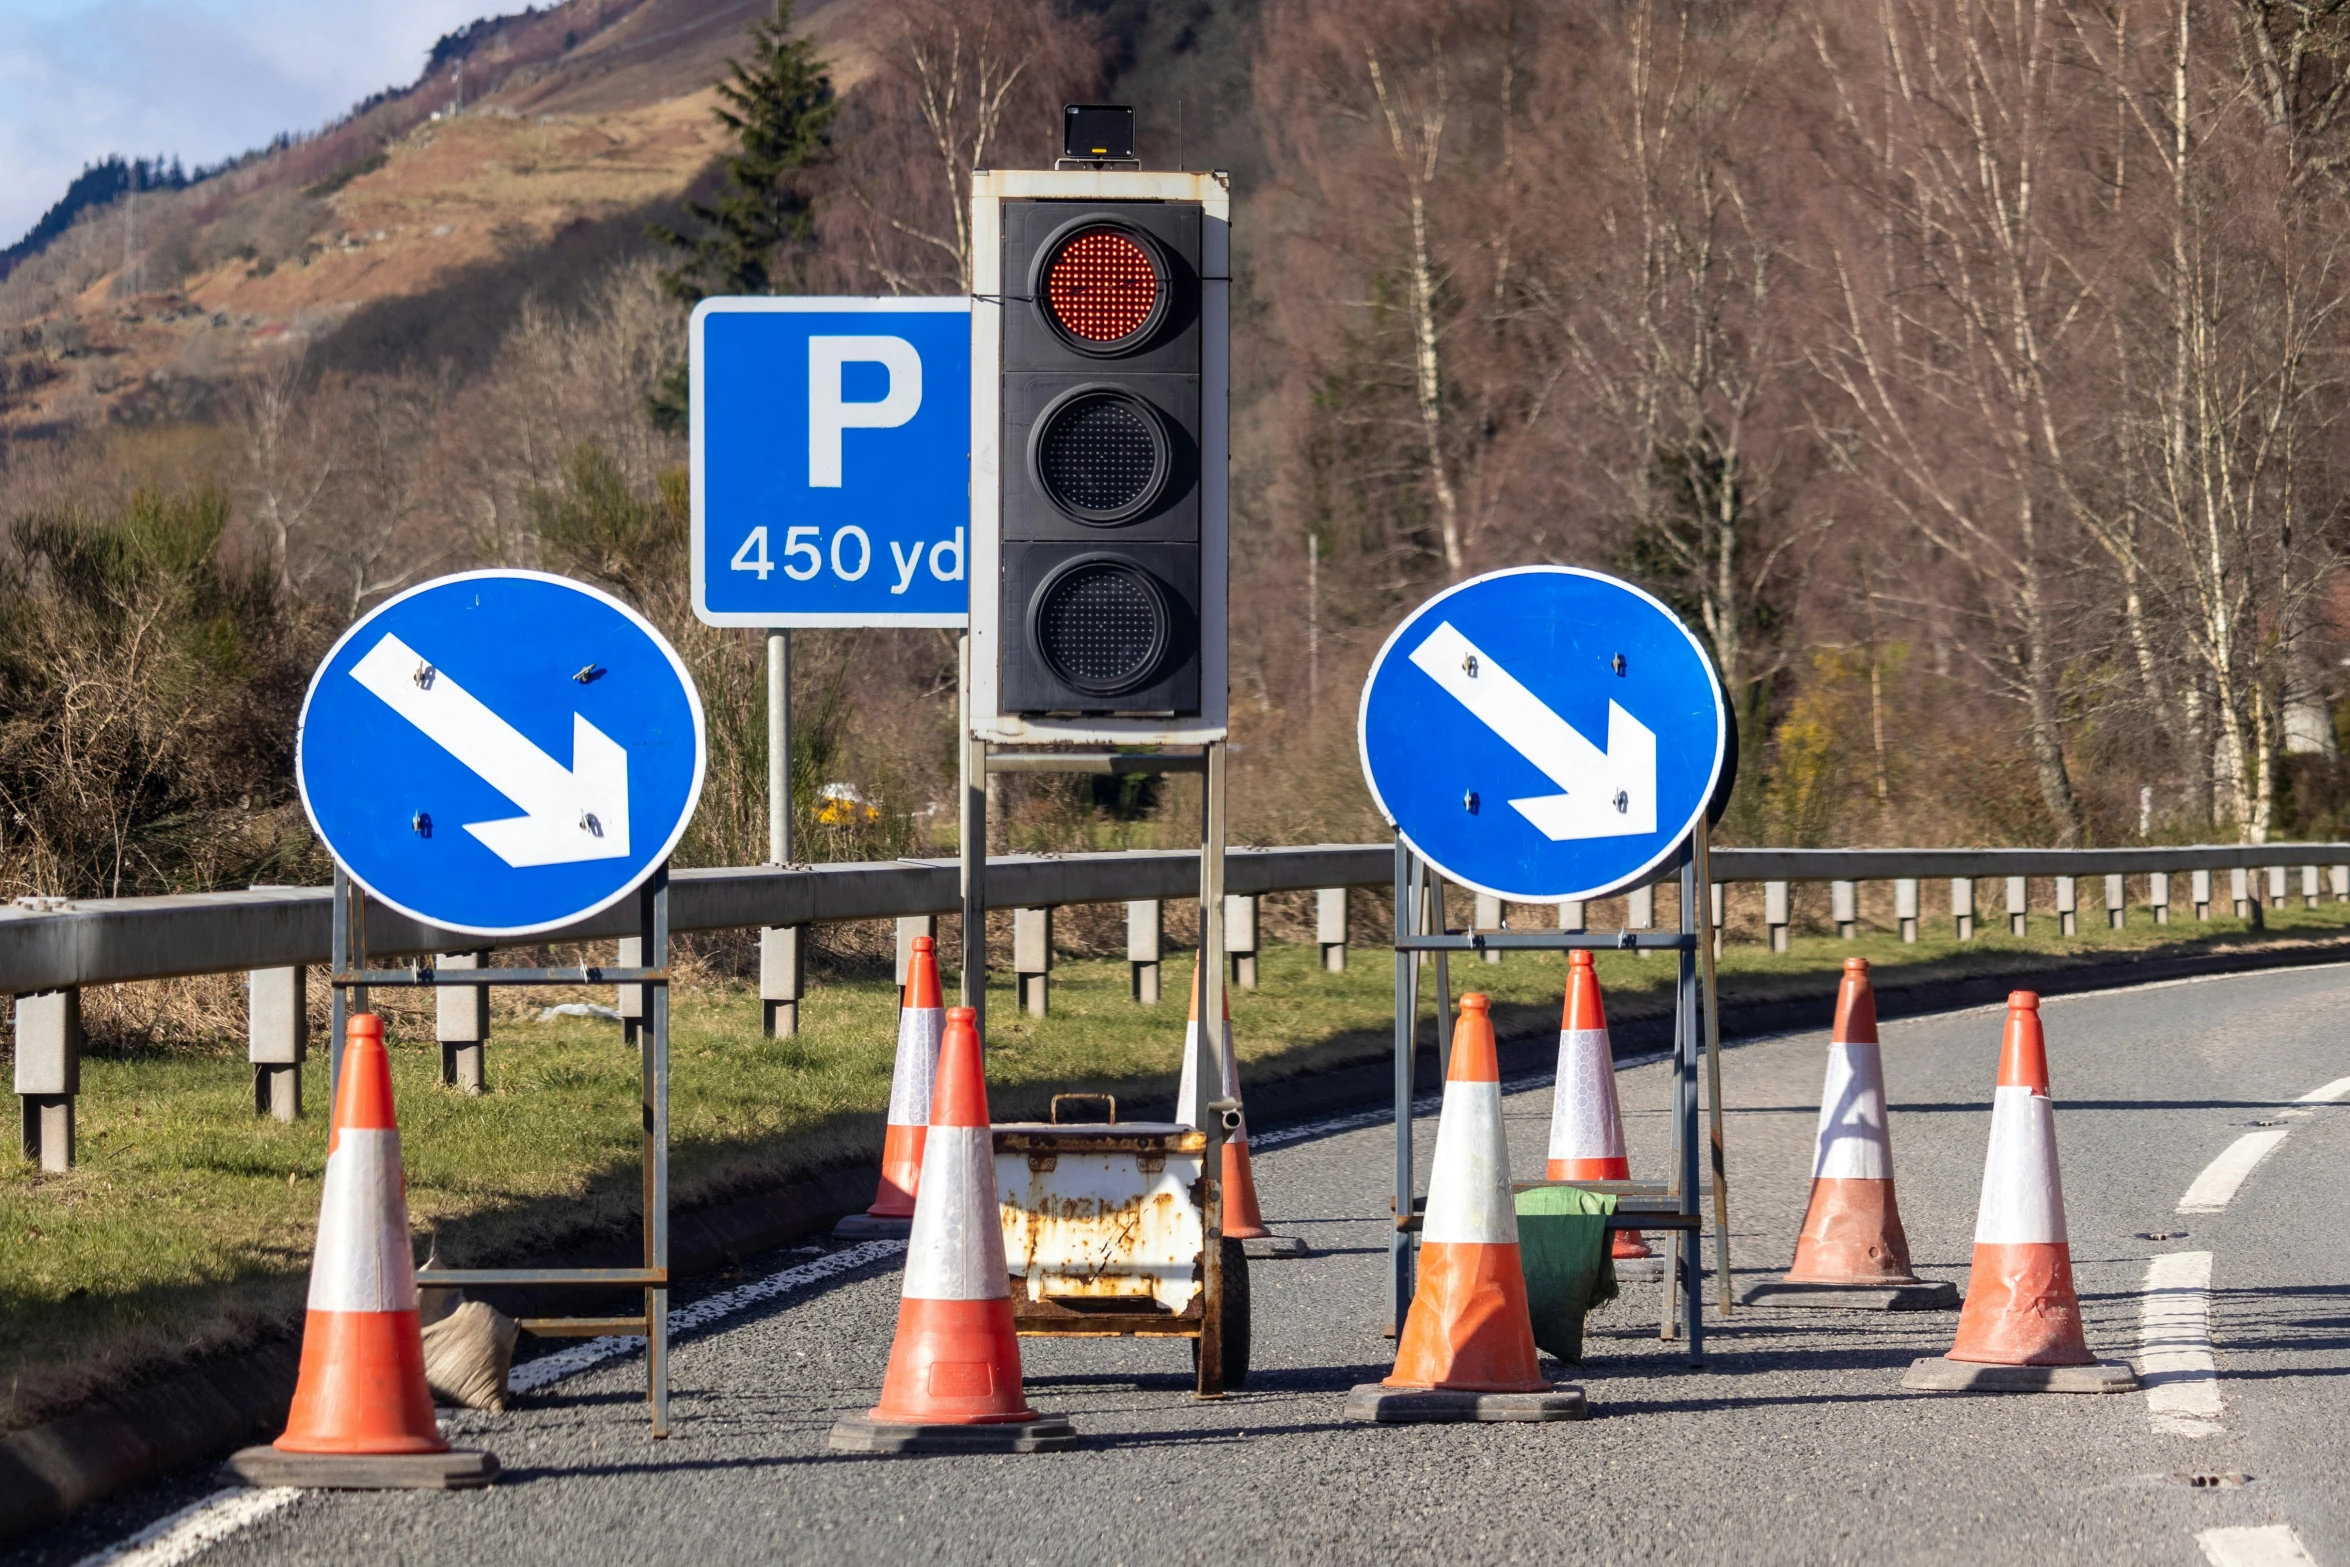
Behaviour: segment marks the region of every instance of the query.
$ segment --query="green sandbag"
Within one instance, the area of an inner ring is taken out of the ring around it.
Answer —
[[[1617,1290],[1605,1221],[1617,1206],[1614,1195],[1567,1186],[1547,1186],[1516,1193],[1516,1208],[1521,1256],[1534,1339],[1538,1347],[1565,1363],[1581,1361],[1584,1314],[1615,1297]]]

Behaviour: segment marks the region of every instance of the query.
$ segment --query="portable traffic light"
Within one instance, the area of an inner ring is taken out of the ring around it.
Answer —
[[[1224,725],[1225,480],[1229,238],[1225,183],[1216,175],[1087,170],[982,173],[975,181],[974,439],[974,725],[1005,739],[1094,737],[1203,739]]]

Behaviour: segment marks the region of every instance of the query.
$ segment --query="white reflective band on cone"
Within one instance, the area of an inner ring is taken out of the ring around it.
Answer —
[[[2068,1236],[2058,1171],[2052,1099],[2028,1086],[2002,1086],[1995,1088],[1994,1115],[1975,1239],[1978,1244],[2046,1244],[2067,1242]]]
[[[1874,1041],[1851,1042],[1830,1042],[1815,1153],[1814,1178],[1891,1180],[1880,1044]]]
[[[888,1124],[904,1126],[926,1125],[930,1117],[932,1092],[944,1023],[944,1009],[931,1008],[919,1009],[908,1008],[901,1011],[900,1032],[887,1119]]]
[[[1626,1151],[1616,1099],[1611,1048],[1606,1030],[1561,1030],[1559,1068],[1555,1081],[1548,1158],[1556,1160],[1591,1159],[1625,1157]]]
[[[1196,1019],[1187,1024],[1186,1043],[1180,1078],[1176,1122],[1185,1125],[1199,1125],[1196,1115],[1196,1072],[1199,1044],[1198,1023]],[[1221,1076],[1223,1096],[1237,1100],[1239,1096],[1236,1055],[1233,1048],[1229,1021],[1226,1021]],[[1242,1131],[1229,1140],[1246,1141],[1245,1125]]]
[[[1518,1237],[1503,1134],[1500,1087],[1497,1082],[1452,1080],[1446,1082],[1422,1231],[1423,1244],[1516,1244]]]
[[[415,1310],[419,1302],[406,1217],[398,1131],[394,1129],[344,1129],[328,1159],[307,1306],[311,1311],[376,1312]]]
[[[904,1298],[940,1300],[977,1300],[1009,1297],[1008,1276],[994,1177],[991,1128],[931,1125],[926,1135],[918,1198],[909,1237],[902,1289]]]

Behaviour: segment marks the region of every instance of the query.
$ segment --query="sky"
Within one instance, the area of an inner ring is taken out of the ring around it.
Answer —
[[[414,80],[436,38],[478,17],[521,8],[489,0],[0,0],[0,246],[23,235],[85,165],[112,154],[179,157],[192,169],[261,145],[281,131],[315,130],[373,92]]]

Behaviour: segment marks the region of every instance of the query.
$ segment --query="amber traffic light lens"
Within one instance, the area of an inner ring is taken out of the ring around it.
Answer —
[[[1160,303],[1165,284],[1151,255],[1130,235],[1108,227],[1082,231],[1065,242],[1051,260],[1045,276],[1045,302],[1053,320],[1074,338],[1092,345],[1113,345],[1134,337],[1149,326]]]

